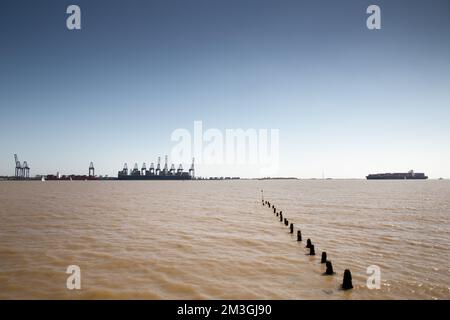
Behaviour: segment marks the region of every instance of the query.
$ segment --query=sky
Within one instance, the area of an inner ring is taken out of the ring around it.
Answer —
[[[405,172],[411,169],[428,174],[431,178],[450,177],[450,0],[395,1],[211,0],[108,1],[58,0],[5,0],[0,2],[0,175],[14,175],[14,152],[31,166],[31,174],[87,174],[89,163],[94,162],[97,174],[115,176],[122,166],[154,162],[158,156],[170,155],[176,143],[170,139],[175,129],[184,128],[193,132],[194,121],[202,121],[204,129],[215,128],[222,132],[228,129],[279,129],[278,169],[272,176],[359,178],[374,172]],[[202,176],[233,176],[252,177],[265,176],[258,165],[198,163],[195,174]],[[370,30],[366,27],[367,7],[376,3],[381,9],[381,30]],[[81,30],[68,30],[66,8],[74,3],[81,8]]]

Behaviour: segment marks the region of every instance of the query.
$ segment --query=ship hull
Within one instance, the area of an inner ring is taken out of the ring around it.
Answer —
[[[425,180],[429,178],[427,177],[373,177],[367,176],[366,179],[369,180]]]
[[[367,176],[366,177],[367,180],[424,180],[428,179],[428,175],[427,177],[424,173],[415,173],[411,171],[407,173],[387,173],[371,174]]]

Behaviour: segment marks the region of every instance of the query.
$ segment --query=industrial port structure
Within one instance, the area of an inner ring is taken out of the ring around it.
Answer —
[[[181,163],[176,170],[174,164],[172,164],[169,170],[168,163],[168,157],[166,154],[165,159],[165,163],[163,169],[161,169],[161,157],[158,157],[158,161],[155,169],[154,163],[150,163],[150,167],[147,171],[146,163],[143,164],[140,170],[136,162],[132,170],[128,170],[127,164],[125,162],[123,169],[118,172],[118,180],[190,180],[195,179],[194,157],[192,160],[192,164],[188,172],[184,171]]]
[[[30,176],[30,168],[27,161],[20,162],[18,155],[14,154],[15,171],[14,176],[0,176],[0,181],[11,180],[36,180],[65,181],[80,180],[84,181],[93,180],[237,180],[241,177],[210,177],[208,178],[195,176],[194,158],[192,158],[192,163],[188,172],[184,171],[182,164],[179,164],[178,169],[175,169],[175,165],[172,163],[169,170],[168,155],[165,156],[165,163],[163,168],[161,168],[161,157],[158,157],[156,168],[152,161],[148,170],[145,161],[140,169],[136,162],[134,168],[129,170],[126,162],[122,170],[118,171],[117,177],[99,176],[95,176],[95,167],[91,161],[88,170],[88,175],[77,175],[73,174],[67,175],[53,174]],[[370,174],[366,176],[366,180],[425,180],[429,178],[423,173],[418,173],[411,170],[405,173],[384,173]],[[258,180],[273,179],[297,179],[295,178],[270,178],[261,178]]]
[[[75,174],[69,175],[62,175],[62,176],[58,173],[55,175],[46,175],[45,180],[50,180],[50,181],[54,180],[71,181],[75,181],[79,180],[83,181],[90,180],[98,180],[101,178],[100,177],[95,176],[95,170],[93,162],[90,162],[89,168],[88,171],[88,175],[73,175]]]
[[[27,161],[24,161],[22,165],[20,161],[19,160],[17,154],[14,154],[15,166],[15,179],[18,180],[25,180],[30,178],[30,168],[28,165]]]
[[[140,169],[139,168],[137,162],[132,170],[128,170],[127,164],[125,162],[123,169],[118,172],[117,178],[97,176],[95,174],[95,168],[93,162],[90,162],[88,170],[88,175],[77,175],[73,174],[67,175],[60,175],[58,171],[56,174],[38,175],[34,177],[30,177],[30,168],[27,162],[28,161],[20,162],[17,154],[14,154],[15,168],[15,172],[14,177],[3,177],[2,180],[31,180],[54,181],[65,181],[80,180],[84,181],[93,180],[191,180],[195,179],[195,174],[194,159],[192,159],[192,163],[188,172],[184,171],[181,163],[176,170],[173,163],[169,169],[167,154],[165,157],[165,163],[163,168],[161,168],[161,157],[158,157],[158,161],[156,167],[152,162],[148,170],[145,162]]]
[[[129,170],[126,162],[122,170],[118,171],[117,177],[99,176],[95,176],[95,167],[91,161],[88,170],[88,175],[60,175],[58,171],[56,174],[38,175],[34,177],[30,177],[30,168],[27,161],[20,162],[18,155],[14,154],[15,171],[14,176],[8,176],[0,177],[0,180],[31,180],[68,181],[108,180],[233,180],[240,179],[240,177],[214,177],[204,178],[195,176],[194,158],[192,158],[192,163],[188,172],[184,172],[182,164],[179,164],[178,169],[175,169],[175,165],[171,164],[170,170],[168,163],[168,155],[165,156],[165,163],[163,168],[161,168],[161,157],[158,157],[157,166],[151,163],[148,170],[145,161],[140,170],[136,162],[133,169]],[[417,173],[411,170],[406,173],[386,173],[370,174],[366,176],[366,180],[425,180],[429,178],[423,173]],[[260,178],[259,180],[270,179],[268,178]]]

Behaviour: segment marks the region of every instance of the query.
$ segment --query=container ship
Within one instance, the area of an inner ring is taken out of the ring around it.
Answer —
[[[148,171],[145,162],[140,170],[137,163],[135,164],[134,169],[128,170],[127,164],[125,162],[123,169],[118,172],[118,180],[191,180],[195,179],[194,162],[194,158],[188,172],[185,172],[181,164],[179,166],[176,170],[174,164],[171,165],[170,170],[168,167],[168,156],[165,156],[165,165],[161,170],[161,159],[159,156],[156,168],[152,162]]]
[[[369,174],[366,178],[366,179],[371,180],[396,180],[415,179],[428,179],[428,175],[427,177],[424,173],[416,173],[412,170],[411,170],[406,173],[387,173]]]

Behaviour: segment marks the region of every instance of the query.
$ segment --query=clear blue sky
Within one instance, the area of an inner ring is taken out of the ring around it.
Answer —
[[[317,177],[362,177],[371,172],[416,170],[425,172],[432,177],[450,177],[450,0],[416,1],[331,1],[240,0],[80,1],[38,1],[6,0],[0,2],[0,175],[14,174],[13,154],[18,153],[21,160],[28,160],[33,174],[56,173],[86,173],[90,161],[94,161],[98,174],[115,175],[125,161],[130,164],[155,161],[158,155],[171,154],[170,135],[175,128],[192,129],[194,120],[202,120],[206,128],[280,128],[280,176]],[[250,168],[215,168],[210,166],[196,168],[199,175],[258,175]],[[66,27],[66,6],[77,3],[82,9],[82,31],[68,31]],[[369,31],[366,27],[366,7],[376,3],[382,8],[382,31]]]

